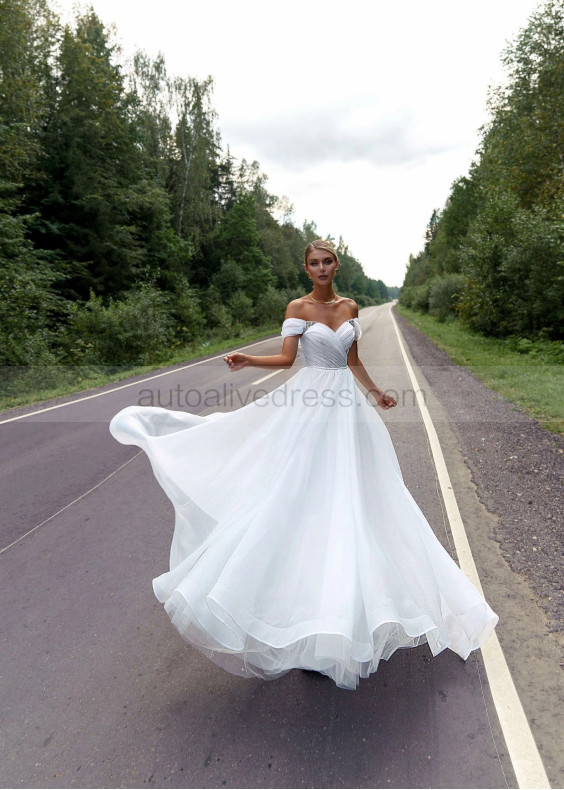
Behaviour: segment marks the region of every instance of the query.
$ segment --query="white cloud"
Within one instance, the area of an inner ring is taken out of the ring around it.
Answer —
[[[425,161],[428,157],[442,153],[455,146],[422,140],[412,133],[415,123],[414,113],[407,107],[387,112],[371,100],[355,100],[305,108],[249,121],[242,120],[230,123],[230,142],[236,145],[240,143],[257,152],[257,156],[279,166],[285,166],[291,171],[303,172],[321,163],[360,162],[380,167]]]
[[[342,235],[370,275],[391,284],[402,283],[408,255],[420,251],[427,221],[434,207],[443,207],[452,181],[466,173],[478,144],[478,128],[486,120],[485,105],[488,85],[501,79],[500,53],[537,5],[537,0],[407,0],[395,3],[388,0],[252,0],[158,0],[90,0],[104,22],[115,22],[126,50],[142,47],[152,55],[162,50],[171,73],[214,78],[216,106],[222,138],[236,157],[259,161],[273,193],[288,196],[295,205],[295,220],[315,219],[322,234]],[[71,9],[74,0],[58,0],[60,8]]]

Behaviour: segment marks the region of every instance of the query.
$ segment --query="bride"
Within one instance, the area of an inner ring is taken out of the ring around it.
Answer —
[[[318,671],[332,678],[339,687],[353,689],[397,649],[427,643],[433,655],[448,647],[465,659],[484,642],[499,619],[438,541],[405,484],[386,426],[354,381],[355,377],[385,410],[396,406],[396,401],[374,384],[359,358],[357,344],[362,334],[355,301],[336,296],[332,284],[340,262],[332,245],[320,239],[306,246],[304,268],[313,285],[311,293],[289,303],[282,327],[282,353],[257,357],[234,351],[223,358],[232,372],[248,367],[291,368],[300,343],[306,364],[285,383],[235,411],[201,416],[155,407],[130,406],[116,414],[109,427],[116,440],[144,448],[158,481],[175,506],[175,520],[169,570],[153,580],[153,589],[181,636],[233,674],[273,679],[295,668]]]
[[[308,276],[313,282],[312,293],[291,302],[287,307],[283,331],[285,337],[281,353],[273,356],[254,357],[239,353],[230,354],[224,358],[231,370],[238,370],[246,366],[275,367],[291,367],[297,354],[299,333],[294,333],[292,327],[300,327],[300,320],[309,323],[323,323],[335,332],[348,321],[358,317],[358,307],[352,299],[337,297],[333,290],[333,280],[339,267],[337,254],[332,245],[322,240],[310,242],[306,249],[304,257],[304,268]],[[379,406],[386,409],[397,405],[395,400],[377,387],[368,375],[358,356],[356,337],[347,353],[347,365],[356,377],[374,396]],[[297,323],[292,323],[291,319],[297,319]],[[335,305],[328,310],[327,305]]]

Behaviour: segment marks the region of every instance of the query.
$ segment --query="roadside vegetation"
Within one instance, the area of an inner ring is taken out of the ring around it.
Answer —
[[[137,376],[148,375],[157,370],[169,367],[187,364],[194,360],[216,354],[221,354],[273,335],[278,335],[280,331],[279,322],[255,327],[250,327],[227,338],[223,332],[210,332],[206,340],[194,342],[162,354],[159,361],[144,365],[93,365],[84,364],[80,365],[22,366],[5,369],[2,373],[2,385],[0,389],[0,411],[21,406],[29,405],[85,391]]]
[[[125,64],[111,33],[91,8],[77,12],[73,25],[63,26],[47,0],[0,0],[0,335],[0,387],[8,398],[18,398],[18,384],[33,398],[33,380],[45,392],[45,376],[58,377],[58,387],[75,387],[75,370],[97,371],[120,367],[147,368],[214,343],[256,335],[283,320],[285,305],[309,287],[300,263],[305,245],[319,235],[313,220],[296,227],[289,199],[271,194],[258,162],[237,161],[222,141],[213,104],[213,80],[168,74],[163,56],[153,59],[139,51]],[[368,278],[343,239],[333,239],[340,255],[339,294],[352,297],[363,307],[390,299],[384,282]]]
[[[485,384],[537,420],[548,430],[564,436],[564,347],[562,343],[544,340],[533,340],[518,337],[498,338],[487,337],[468,328],[452,317],[440,323],[432,316],[408,309],[399,304],[396,308],[399,314],[426,335],[458,365],[466,367]]]
[[[504,84],[490,88],[487,104],[491,120],[481,129],[481,142],[468,174],[454,181],[443,210],[435,209],[427,226],[423,250],[410,257],[399,299],[399,312],[430,336],[460,364],[468,365],[486,383],[523,407],[553,430],[562,431],[562,378],[564,327],[564,0],[548,0],[531,15],[527,24],[501,54],[506,76]]]

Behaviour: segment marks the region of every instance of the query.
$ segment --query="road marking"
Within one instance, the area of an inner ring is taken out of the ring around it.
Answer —
[[[519,788],[550,789],[550,784],[523,708],[495,630],[487,639],[481,650],[492,696]],[[461,569],[483,595],[483,591],[437,434],[412,366],[408,358],[403,340],[390,305],[390,311],[400,348],[416,397],[428,437],[443,499]]]
[[[255,381],[251,382],[248,386],[253,386],[257,385],[274,376],[284,371],[286,369],[279,369]]]
[[[56,409],[62,408],[91,399],[104,396],[129,387],[136,386],[155,379],[182,371],[218,359],[222,359],[228,351],[214,357],[207,357],[194,363],[179,367],[142,379],[138,379],[132,382],[107,390],[82,397],[60,404],[48,407],[0,421],[0,425],[23,419]],[[251,348],[273,338],[267,338],[242,347],[238,350]]]
[[[81,495],[47,518],[30,530],[7,546],[0,550],[0,555],[36,531],[54,518],[98,488],[143,453],[141,449],[140,451],[127,461],[116,469],[93,487]]]

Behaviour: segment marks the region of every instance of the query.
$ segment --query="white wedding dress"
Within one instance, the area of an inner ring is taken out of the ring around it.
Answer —
[[[138,445],[147,453],[157,480],[175,506],[175,523],[170,556],[170,570],[153,581],[154,592],[182,636],[227,670],[240,675],[275,678],[294,668],[314,669],[331,677],[340,687],[353,689],[397,649],[428,643],[434,656],[447,647],[465,658],[485,641],[499,619],[441,545],[403,482],[395,451],[383,421],[358,387],[347,364],[347,349],[362,335],[358,318],[347,320],[335,332],[323,323],[290,318],[282,323],[282,336],[298,334],[306,365],[279,388],[235,411],[201,416],[155,407],[131,406],[120,411],[111,421],[110,432],[121,443]]]

